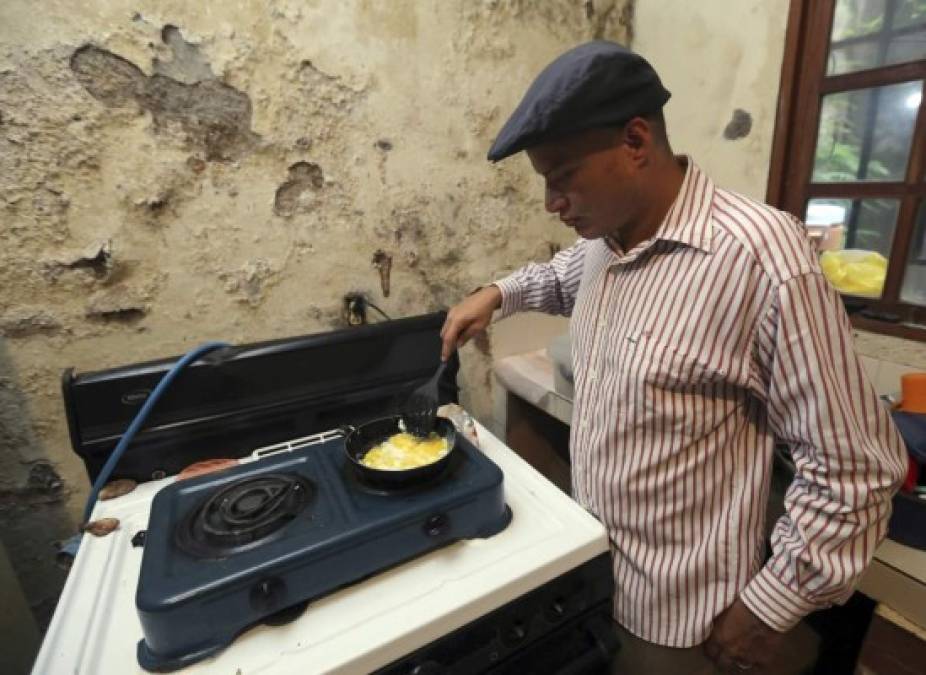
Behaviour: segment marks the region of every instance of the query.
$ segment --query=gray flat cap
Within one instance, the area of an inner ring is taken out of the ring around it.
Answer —
[[[531,85],[519,105],[500,131],[488,154],[488,159],[495,162],[537,144],[593,128],[619,125],[636,116],[649,114],[662,108],[671,95],[663,86],[656,72],[644,58],[617,43],[606,41],[593,41],[574,48],[561,55],[543,70]]]

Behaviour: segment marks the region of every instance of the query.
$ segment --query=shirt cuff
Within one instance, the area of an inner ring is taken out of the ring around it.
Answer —
[[[505,318],[521,310],[522,294],[521,286],[513,274],[509,276],[499,280],[494,281],[492,284],[499,288],[502,296],[502,303],[499,312],[498,318]]]
[[[740,600],[761,620],[776,631],[787,632],[809,613],[822,608],[820,604],[809,601],[794,589],[783,582],[766,566],[750,581],[740,594]]]

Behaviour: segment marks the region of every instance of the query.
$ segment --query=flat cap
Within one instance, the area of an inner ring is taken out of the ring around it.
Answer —
[[[599,40],[580,45],[562,54],[543,70],[530,86],[523,99],[500,131],[488,154],[488,159],[495,162],[537,144],[593,128],[620,125],[634,117],[649,114],[662,108],[671,95],[663,86],[656,72],[644,58],[617,43]]]

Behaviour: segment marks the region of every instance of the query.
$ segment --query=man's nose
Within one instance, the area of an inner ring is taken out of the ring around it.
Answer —
[[[547,189],[545,193],[545,207],[548,212],[553,213],[562,213],[568,206],[568,201],[563,195]]]

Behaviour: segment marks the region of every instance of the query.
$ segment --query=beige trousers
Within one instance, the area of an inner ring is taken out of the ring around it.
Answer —
[[[615,625],[621,646],[612,665],[611,675],[714,675],[719,672],[705,653],[702,647],[678,648],[668,647],[648,642],[630,633],[618,624]]]

